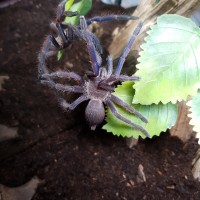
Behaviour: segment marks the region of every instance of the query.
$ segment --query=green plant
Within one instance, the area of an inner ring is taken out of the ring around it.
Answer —
[[[177,116],[177,101],[186,100],[189,96],[193,98],[187,103],[191,107],[189,117],[192,118],[190,123],[194,126],[194,131],[198,132],[197,137],[200,138],[200,127],[199,123],[200,119],[200,94],[197,92],[200,87],[200,61],[199,57],[200,53],[200,29],[191,19],[176,15],[170,14],[161,15],[157,20],[157,24],[152,26],[145,39],[145,43],[141,46],[142,50],[138,59],[139,63],[136,65],[137,71],[134,75],[141,77],[141,80],[134,84],[125,82],[115,90],[115,95],[125,101],[134,108],[140,112],[148,119],[149,123],[145,124],[134,117],[130,116],[126,116],[133,122],[141,125],[149,132],[151,137],[155,135],[159,135],[160,132],[172,127],[175,124]],[[102,128],[110,132],[111,132],[115,135],[138,138],[140,136],[145,139],[145,137],[141,132],[132,128],[128,125],[120,122],[110,114],[110,110],[108,108],[106,122],[108,123]],[[123,111],[118,107],[118,111],[121,115],[125,115]]]

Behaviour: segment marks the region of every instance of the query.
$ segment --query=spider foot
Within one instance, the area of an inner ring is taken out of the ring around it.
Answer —
[[[82,95],[83,96],[81,96],[71,103],[72,104],[67,103],[65,99],[64,98],[60,98],[59,101],[59,105],[66,110],[66,109],[69,110],[74,110],[78,105],[84,101],[88,100],[88,98]]]
[[[60,106],[66,110],[68,110],[68,109],[70,105],[70,104],[66,102],[66,100],[62,98],[59,98],[58,101]]]

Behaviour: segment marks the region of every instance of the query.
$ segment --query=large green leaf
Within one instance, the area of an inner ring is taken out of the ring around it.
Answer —
[[[124,82],[124,83],[116,88],[114,93],[112,93],[122,100],[130,105],[138,111],[149,120],[147,124],[143,122],[138,118],[132,114],[129,113],[124,109],[116,105],[116,108],[118,112],[119,113],[123,116],[135,123],[143,127],[147,130],[151,138],[155,135],[159,135],[161,131],[166,131],[167,128],[170,128],[175,124],[177,116],[177,106],[173,104],[169,103],[165,105],[162,104],[162,103],[150,105],[139,105],[141,104],[133,105],[132,102],[132,98],[134,95],[133,82]],[[103,129],[108,130],[106,131],[111,132],[115,135],[126,137],[132,137],[137,138],[140,136],[143,138],[147,137],[143,134],[143,133],[137,130],[125,123],[118,119],[112,115],[110,110],[108,108],[107,111],[107,116],[106,118],[107,124],[103,126]]]
[[[199,140],[198,144],[199,143],[200,145],[200,91],[198,91],[197,95],[192,98],[187,104],[190,108],[189,110],[191,113],[187,116],[191,118],[190,123],[193,127],[194,125],[193,130],[198,133],[197,134],[196,136]]]
[[[149,105],[153,103],[157,104],[161,102],[165,104],[169,102],[175,103],[178,101],[184,100],[190,95],[195,95],[199,87],[200,79],[200,29],[189,19],[181,16],[169,14],[166,14],[158,17],[157,24],[152,26],[145,40],[147,42],[141,46],[142,50],[138,59],[139,63],[136,67],[140,69],[134,74],[141,77],[141,81],[137,82],[134,86],[136,93],[133,100],[134,103],[140,103],[145,105]]]

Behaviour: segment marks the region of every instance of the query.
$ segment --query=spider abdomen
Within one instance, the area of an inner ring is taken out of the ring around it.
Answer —
[[[95,130],[97,125],[101,124],[103,121],[105,117],[105,109],[103,104],[101,100],[93,99],[91,100],[90,100],[86,108],[85,113],[86,120],[87,120],[92,130]]]

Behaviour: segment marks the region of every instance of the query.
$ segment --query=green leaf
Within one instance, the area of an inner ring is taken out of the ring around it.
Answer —
[[[197,95],[192,98],[187,104],[190,108],[189,111],[192,113],[188,114],[188,117],[192,118],[191,119],[189,123],[190,125],[194,126],[193,129],[196,133],[197,132],[196,138],[198,138],[199,139],[198,143],[200,144],[200,91],[198,91]]]
[[[63,50],[59,50],[57,54],[57,58],[58,62],[62,57],[64,52]]]
[[[70,11],[79,11],[80,14],[79,15],[79,16],[71,17],[66,17],[65,22],[74,25],[79,23],[79,18],[81,14],[82,15],[85,15],[91,10],[92,6],[92,0],[81,0],[81,1],[76,3],[71,6]]]
[[[145,40],[147,42],[140,47],[144,49],[140,52],[139,63],[136,67],[139,69],[135,75],[140,76],[141,80],[134,85],[136,93],[132,103],[140,103],[144,105],[148,105],[161,102],[165,104],[169,102],[175,103],[178,101],[185,100],[190,95],[195,95],[199,87],[200,79],[200,30],[191,19],[176,15],[169,14],[169,15],[166,14],[158,17],[157,24],[152,26],[150,32],[149,30],[148,35]]]
[[[68,0],[65,5],[65,11],[69,11],[72,6],[74,2],[74,0]]]
[[[143,122],[138,118],[135,115],[131,114],[124,109],[116,105],[116,110],[117,108],[118,113],[135,123],[142,126],[143,127],[147,130],[151,138],[155,135],[159,135],[161,131],[166,131],[167,128],[170,128],[175,124],[177,116],[178,111],[176,105],[169,103],[165,105],[164,105],[160,103],[158,105],[154,104],[152,105],[148,105],[132,104],[132,98],[134,95],[133,82],[124,82],[124,83],[116,88],[114,94],[115,95],[122,100],[130,105],[138,111],[149,120],[147,124]],[[112,115],[110,110],[108,108],[107,111],[107,116],[106,118],[107,124],[103,126],[103,129],[107,130],[108,132],[112,132],[114,135],[126,137],[132,137],[137,138],[140,136],[143,138],[147,137],[143,134],[143,133],[137,130],[125,123],[118,119]]]

